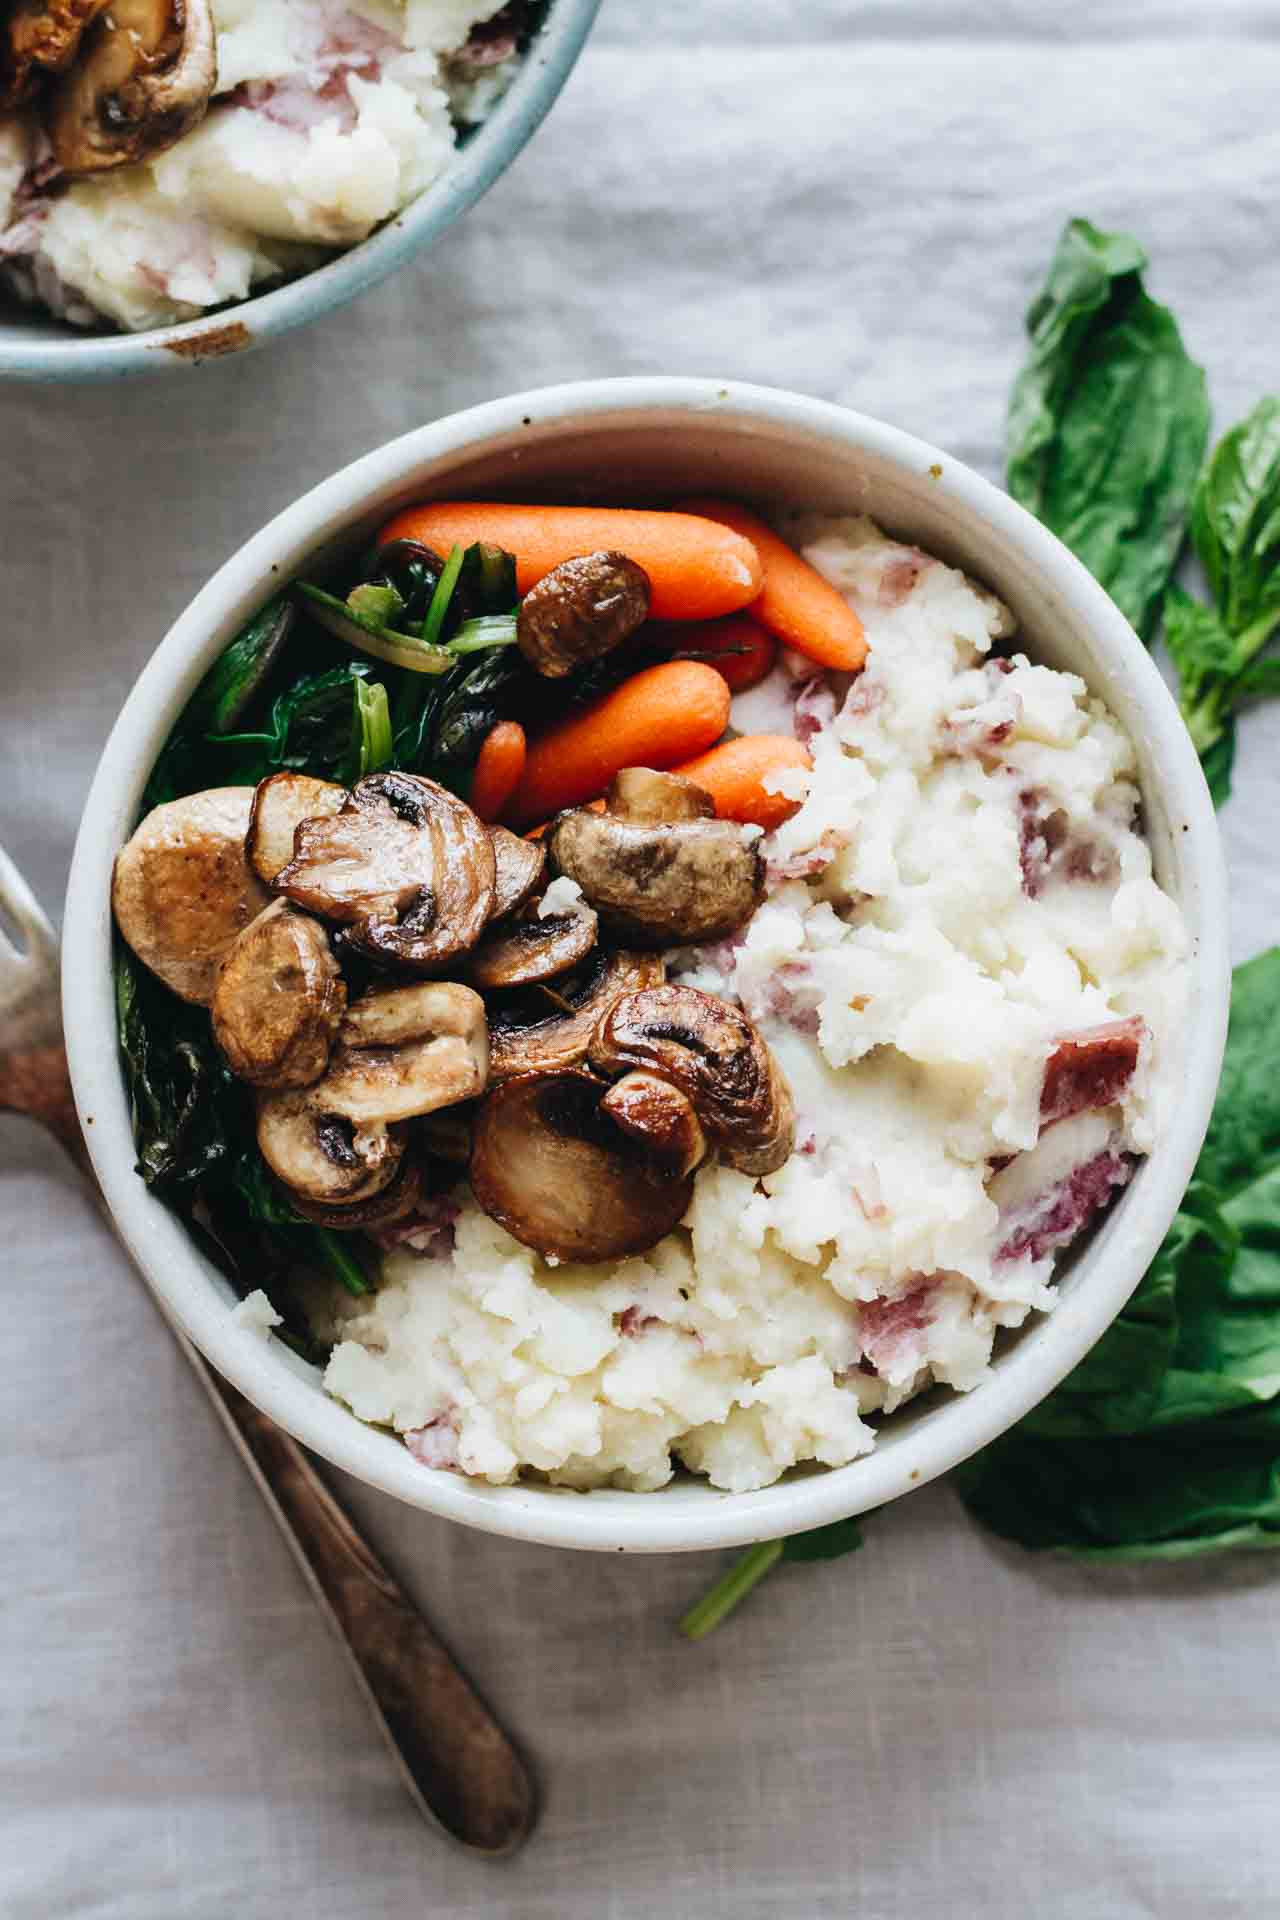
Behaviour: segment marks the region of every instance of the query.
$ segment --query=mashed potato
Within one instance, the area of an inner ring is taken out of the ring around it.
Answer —
[[[325,1381],[361,1418],[395,1427],[421,1461],[504,1482],[531,1468],[558,1485],[660,1488],[679,1462],[728,1491],[762,1487],[799,1462],[846,1463],[874,1445],[870,1416],[937,1382],[965,1391],[983,1382],[997,1331],[1054,1306],[1054,1257],[1114,1195],[1158,1134],[1176,1081],[1174,1051],[1184,998],[1184,931],[1178,910],[1152,879],[1130,742],[1082,681],[1013,652],[1009,612],[957,571],[888,539],[866,519],[801,523],[788,531],[862,615],[871,657],[857,679],[822,677],[795,657],[734,704],[739,729],[794,729],[813,753],[813,773],[789,774],[800,810],[764,842],[770,889],[751,922],[728,943],[671,956],[672,977],[739,1002],[772,1046],[796,1097],[797,1149],[781,1170],[758,1181],[715,1163],[700,1171],[685,1224],[646,1255],[610,1268],[548,1264],[478,1211],[465,1192],[388,1257],[374,1304],[346,1324]]]
[[[316,264],[327,249],[353,246],[438,178],[454,153],[454,116],[480,118],[514,68],[514,59],[499,60],[459,83],[445,61],[497,7],[497,0],[212,0],[217,31],[218,93],[199,127],[153,161],[50,193],[43,189],[35,125],[15,118],[0,126],[0,261],[10,260],[23,288],[71,319],[105,316],[130,331],[175,322],[248,295],[256,283]]]

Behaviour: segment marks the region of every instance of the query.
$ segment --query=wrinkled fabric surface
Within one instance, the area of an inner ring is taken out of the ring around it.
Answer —
[[[0,1910],[8,1920],[256,1920],[439,1919],[895,1920],[900,1915],[1200,1920],[1273,1910],[1280,1859],[1274,1800],[1277,1563],[1261,1557],[1119,1572],[1036,1561],[978,1534],[944,1485],[926,1489],[873,1521],[856,1560],[782,1570],[707,1644],[686,1646],[672,1624],[729,1557],[577,1557],[464,1533],[343,1481],[339,1490],[533,1758],[545,1798],[540,1828],[522,1856],[495,1868],[452,1853],[419,1825],[285,1549],[137,1281],[53,1150],[26,1125],[0,1118],[0,1205],[9,1311],[0,1514],[7,1628],[0,1656]],[[1152,289],[1176,306],[1224,427],[1274,381],[1280,25],[1263,0],[1076,0],[812,0],[792,8],[727,0],[607,0],[594,38],[553,117],[511,172],[442,246],[353,307],[253,358],[171,381],[103,389],[0,390],[0,551],[3,555],[0,838],[56,912],[84,791],[108,725],[154,643],[210,571],[268,516],[348,458],[435,414],[515,388],[585,375],[667,370],[731,375],[805,389],[892,419],[995,475],[1023,308],[1069,213],[1136,230],[1156,260]],[[1234,884],[1236,957],[1254,952],[1280,929],[1278,708],[1247,721],[1226,829]]]

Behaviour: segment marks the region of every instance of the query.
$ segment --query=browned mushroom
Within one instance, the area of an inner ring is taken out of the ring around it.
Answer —
[[[541,841],[531,841],[498,826],[491,826],[489,830],[493,843],[495,858],[495,892],[490,919],[497,921],[518,910],[538,888],[546,869],[546,850]]]
[[[471,956],[470,977],[481,990],[512,988],[555,979],[584,962],[597,942],[597,915],[585,905],[542,917],[538,903],[531,903],[518,914],[492,926]]]
[[[483,1001],[470,988],[452,983],[425,982],[406,987],[375,989],[351,1004],[339,1031],[338,1044],[324,1079],[312,1090],[318,1106],[357,1124],[401,1122],[478,1095],[485,1087],[488,1071],[488,1043]]]
[[[708,1135],[729,1165],[756,1176],[776,1170],[790,1155],[794,1142],[794,1115],[790,1090],[770,1050],[748,1018],[722,1000],[688,987],[670,984],[621,997],[605,1013],[587,1054],[590,1065],[609,1075],[642,1069],[670,1082],[688,1097]]]
[[[19,0],[0,11],[0,109],[10,108],[27,101],[50,75],[64,71],[76,57],[86,28],[109,6],[111,0]]]
[[[292,1194],[324,1206],[346,1206],[365,1201],[387,1188],[395,1177],[405,1153],[406,1137],[404,1128],[390,1129],[381,1120],[357,1127],[347,1118],[326,1110],[312,1089],[258,1095],[257,1142],[267,1165]]]
[[[209,0],[114,0],[85,36],[74,66],[53,87],[46,114],[48,134],[58,163],[68,175],[91,175],[150,158],[174,144],[203,118],[217,81],[215,32]]]
[[[118,929],[140,960],[182,999],[207,1006],[212,996],[218,964],[237,936],[268,905],[270,897],[247,865],[244,842],[254,793],[248,787],[210,789],[159,806],[149,813],[116,858],[113,882],[113,907]]]
[[[579,808],[558,815],[546,838],[552,871],[573,877],[599,915],[602,929],[616,939],[644,947],[721,939],[742,926],[763,900],[765,875],[762,855],[737,823],[713,819],[710,797],[688,780],[643,769],[629,769],[613,783],[605,812]]]
[[[345,924],[344,943],[370,957],[421,974],[437,973],[476,943],[490,914],[495,890],[495,858],[491,834],[474,813],[446,789],[422,777],[395,771],[367,776],[357,784],[340,812],[329,818],[306,819],[296,829],[294,857],[275,879],[276,889],[318,916]]]
[[[347,790],[338,784],[297,772],[283,771],[266,777],[255,790],[246,845],[248,861],[260,879],[270,886],[293,857],[296,829],[304,820],[331,816],[340,811],[347,801]]]
[[[477,1116],[470,1171],[472,1189],[479,1206],[521,1242],[556,1260],[592,1261],[614,1259],[648,1249],[679,1223],[689,1204],[693,1183],[665,1168],[615,1125],[600,1105],[606,1089],[588,1072],[572,1071],[516,1077],[488,1093]]]
[[[621,995],[662,983],[666,967],[661,955],[626,951],[597,951],[581,968],[548,983],[491,995],[488,1006],[491,1084],[521,1073],[550,1071],[574,1066],[584,1059],[592,1037],[604,1013]]]
[[[385,1227],[405,1218],[417,1207],[422,1191],[422,1175],[417,1163],[406,1153],[392,1181],[380,1191],[366,1198],[343,1205],[325,1205],[311,1200],[294,1190],[290,1190],[288,1196],[296,1211],[309,1221],[341,1231],[366,1230]]]
[[[233,1072],[253,1085],[276,1089],[304,1087],[318,1080],[324,1072],[346,1003],[346,989],[323,927],[284,900],[274,901],[239,935],[219,964],[210,1008],[215,1037]]]
[[[620,770],[609,785],[606,802],[608,811],[618,817],[646,824],[661,824],[715,818],[715,805],[711,795],[695,782],[681,775],[637,766]]]
[[[648,1148],[659,1161],[681,1176],[694,1172],[708,1152],[706,1136],[691,1101],[679,1088],[651,1073],[638,1070],[626,1074],[609,1088],[600,1106],[622,1130]]]
[[[566,675],[576,667],[607,654],[638,630],[648,616],[650,581],[643,567],[619,552],[601,551],[567,560],[550,570],[524,597],[518,610],[517,641],[520,651],[540,675],[558,678]]]

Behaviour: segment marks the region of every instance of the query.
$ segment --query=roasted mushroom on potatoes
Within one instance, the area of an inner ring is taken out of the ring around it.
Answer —
[[[246,863],[245,839],[253,797],[253,789],[231,787],[208,790],[157,806],[143,820],[116,859],[111,900],[119,931],[141,961],[182,999],[206,1006],[212,997],[217,966],[242,930],[269,904],[270,896]]]
[[[55,157],[65,173],[83,177],[151,158],[175,143],[203,118],[215,87],[217,71],[214,23],[209,0],[114,0],[85,35],[73,65],[55,84],[47,106],[46,125]]]
[[[373,989],[351,1004],[339,1030],[338,1044],[326,1075],[313,1092],[325,1110],[360,1124],[372,1121],[400,1122],[473,1097],[484,1089],[488,1075],[488,1045],[484,1004],[466,985],[424,981],[407,987]]]
[[[657,1160],[681,1176],[694,1172],[709,1152],[706,1135],[692,1102],[680,1088],[650,1072],[636,1070],[625,1075],[609,1088],[601,1103],[602,1110],[628,1135],[650,1150]]]
[[[311,913],[344,925],[344,943],[371,958],[419,974],[437,973],[476,944],[494,903],[496,863],[491,833],[455,795],[431,780],[398,771],[365,776],[352,791],[341,811],[329,818],[305,819],[296,829],[294,858],[276,875],[275,888]]]
[[[21,104],[31,97],[50,76],[65,71],[76,58],[86,31],[111,0],[15,0],[15,4],[0,8],[0,111]]]
[[[342,1207],[365,1201],[387,1188],[399,1170],[407,1146],[404,1128],[391,1129],[381,1120],[357,1126],[348,1118],[326,1110],[313,1089],[259,1095],[256,1141],[269,1168],[290,1192],[309,1202]]]
[[[665,963],[660,955],[622,950],[607,953],[598,949],[578,970],[537,985],[491,994],[487,1004],[489,1033],[491,1084],[520,1073],[552,1071],[576,1065],[583,1060],[599,1022],[612,1003],[629,992],[660,984],[665,979]]]
[[[233,942],[218,967],[210,1009],[215,1037],[233,1073],[257,1087],[280,1089],[308,1086],[323,1076],[346,1004],[347,991],[323,926],[280,899],[268,906]]]
[[[472,1190],[480,1207],[523,1243],[556,1260],[612,1260],[648,1249],[678,1224],[688,1206],[693,1184],[647,1153],[601,1110],[606,1088],[588,1072],[577,1070],[515,1077],[489,1092],[478,1111],[470,1168]]]
[[[294,771],[283,771],[266,777],[255,790],[245,850],[251,866],[262,882],[270,886],[294,855],[296,829],[307,819],[329,817],[341,811],[348,798],[347,790],[339,784]]]
[[[764,898],[764,858],[737,823],[715,820],[709,796],[681,777],[630,768],[614,781],[603,813],[580,807],[558,815],[546,838],[552,871],[574,878],[599,916],[601,927],[609,936],[628,944],[653,947],[721,939],[744,924]]]
[[[550,981],[580,965],[595,948],[598,924],[596,914],[583,904],[544,916],[534,902],[517,914],[493,924],[470,958],[470,978],[482,990],[503,989]]]
[[[667,1081],[686,1095],[707,1134],[728,1165],[757,1176],[777,1170],[789,1156],[794,1144],[794,1111],[789,1087],[765,1041],[742,1012],[713,996],[685,986],[670,984],[618,998],[603,1016],[588,1052],[589,1065],[609,1076],[644,1071]]]
[[[518,910],[539,887],[546,870],[546,850],[541,842],[525,839],[497,825],[489,827],[495,857],[495,890],[490,919],[496,921]]]

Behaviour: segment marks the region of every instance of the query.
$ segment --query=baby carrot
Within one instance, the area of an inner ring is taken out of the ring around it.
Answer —
[[[776,657],[776,642],[756,621],[744,615],[729,615],[715,621],[692,623],[653,623],[644,630],[643,638],[651,640],[656,650],[682,657],[704,658],[724,677],[733,693],[758,685],[771,671]]]
[[[482,743],[472,776],[470,806],[483,822],[494,822],[500,818],[523,774],[527,755],[526,737],[523,727],[515,721],[502,721],[495,725]]]
[[[796,650],[824,666],[841,671],[856,671],[864,664],[867,648],[861,620],[836,589],[753,513],[735,503],[715,498],[701,498],[681,503],[683,511],[715,520],[752,541],[764,567],[764,587],[750,610],[751,617]]]
[[[617,772],[631,765],[664,770],[708,749],[721,735],[728,721],[730,695],[723,677],[703,662],[663,662],[638,673],[586,708],[567,717],[530,742],[523,776],[507,807],[507,818],[522,828],[601,795]]]
[[[405,538],[418,540],[446,555],[454,544],[466,546],[477,541],[498,545],[516,556],[518,592],[525,593],[563,560],[602,550],[620,551],[646,569],[651,585],[650,613],[657,619],[704,620],[738,610],[757,598],[764,578],[760,560],[751,542],[719,523],[684,513],[581,507],[442,501],[406,509],[381,530],[381,543]]]
[[[766,789],[765,779],[786,769],[812,767],[811,755],[797,740],[784,735],[745,735],[733,739],[673,769],[704,788],[714,800],[718,817],[774,829],[795,813],[801,802]]]

